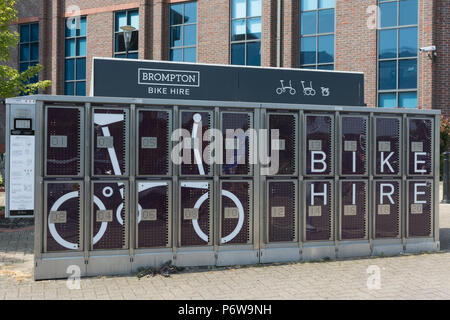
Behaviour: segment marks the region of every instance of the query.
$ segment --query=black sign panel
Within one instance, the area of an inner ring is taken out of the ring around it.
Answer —
[[[222,101],[310,104],[321,105],[360,106],[364,105],[364,77],[362,73],[286,69],[225,66],[178,63],[104,58],[94,58],[94,96],[145,98],[176,99]]]

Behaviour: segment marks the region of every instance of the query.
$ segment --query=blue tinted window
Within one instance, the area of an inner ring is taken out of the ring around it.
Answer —
[[[174,4],[170,6],[170,52],[169,59],[172,61],[196,62],[197,27],[197,2],[188,2],[184,3]]]
[[[400,60],[399,63],[399,89],[413,89],[417,88],[417,61],[416,59],[413,59],[409,60]]]
[[[399,107],[406,108],[417,108],[417,92],[403,92],[399,93]]]
[[[319,36],[318,39],[318,63],[326,63],[333,62],[334,60],[334,35],[328,35],[324,36]]]
[[[248,42],[247,45],[247,65],[254,66],[259,66],[261,65],[261,61],[260,42]]]
[[[330,33],[334,32],[334,25],[335,27],[334,18],[334,9],[329,9],[331,10],[320,10],[319,13],[319,28],[318,33]]]
[[[184,61],[187,62],[196,62],[196,48],[194,47],[190,48],[185,48],[184,51]]]
[[[114,40],[114,57],[121,58],[127,58],[127,49],[126,44],[124,38],[124,33],[121,27],[126,26],[132,26],[137,30],[132,32],[131,39],[128,48],[128,58],[133,59],[137,59],[138,55],[139,41],[139,10],[128,10],[126,11],[120,11],[114,13],[115,17]]]
[[[386,62],[380,62],[379,71],[379,89],[382,90],[396,89],[396,61],[388,61]]]
[[[231,63],[234,65],[245,65],[245,43],[239,43],[237,44],[232,44],[231,49]]]
[[[31,24],[30,29],[30,42],[39,41],[39,24],[37,23],[33,24]]]
[[[384,93],[379,95],[379,107],[384,108],[396,108],[397,104],[396,97],[396,93]]]
[[[29,42],[30,40],[30,25],[26,24],[27,25],[21,25],[20,28],[20,42],[22,43]]]
[[[30,44],[21,44],[20,47],[20,61],[30,61]]]
[[[418,42],[418,0],[379,0],[380,12],[380,29],[378,32],[378,56],[379,60],[378,67],[379,81],[378,88],[384,92],[379,92],[379,106],[383,107],[387,105],[391,107],[417,107],[417,78],[418,72],[417,68]],[[406,89],[409,92],[402,92]]]
[[[397,2],[391,2],[387,3],[384,3],[380,4],[380,18],[381,22],[380,23],[382,28],[385,27],[389,27],[396,26],[397,24]]]
[[[64,94],[69,95],[75,95],[82,96],[86,95],[86,65],[87,45],[86,37],[87,35],[87,17],[78,17],[76,18],[67,18],[65,21],[66,26],[65,54],[66,55],[64,71],[64,78],[65,82],[64,89]],[[71,28],[67,27],[68,23]]]
[[[65,62],[65,80],[75,80],[75,59],[66,59]]]
[[[334,69],[334,43],[335,21],[335,0],[301,0],[300,13],[300,68],[311,67],[324,70]],[[315,66],[307,66],[313,64]]]
[[[401,0],[403,1],[399,1],[399,25],[414,25],[418,23],[418,4],[417,0]]]
[[[260,43],[262,27],[261,15],[262,13],[262,0],[231,0],[231,64],[238,65],[261,65],[261,60]]]
[[[397,56],[397,30],[395,29],[390,29],[386,30],[380,30],[379,35],[379,57],[380,59],[391,58],[396,58]]]
[[[417,56],[418,46],[418,42],[417,38],[418,34],[416,26],[411,28],[403,28],[399,29],[399,57],[412,57]]]
[[[316,17],[317,15],[315,11],[310,11],[312,12],[303,12],[301,15],[301,34],[304,35],[315,34],[316,32]]]
[[[301,11],[316,10],[318,5],[317,0],[301,0]]]
[[[247,39],[260,39],[261,37],[261,18],[252,18],[247,20]]]
[[[306,38],[301,38],[301,42],[300,63],[301,65],[308,64],[315,64],[316,62],[316,37],[304,37]]]

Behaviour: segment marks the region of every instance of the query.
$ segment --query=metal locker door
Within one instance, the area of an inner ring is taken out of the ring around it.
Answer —
[[[104,182],[93,182],[93,203],[91,203],[92,221],[91,235],[92,249],[124,249],[128,248],[128,208],[127,204],[128,196],[128,191],[127,182],[123,181],[106,181]]]
[[[251,201],[252,195],[251,181],[221,181],[221,217],[220,224],[221,244],[247,244],[253,242],[252,229],[253,224],[252,217],[252,205]]]
[[[72,250],[82,250],[81,244],[82,238],[81,232],[82,228],[82,206],[81,195],[82,191],[81,182],[45,182],[45,236],[44,240],[45,242],[44,251],[48,252],[52,252]]]
[[[128,133],[129,127],[128,114],[128,110],[119,108],[104,108],[94,107],[92,116],[93,132],[92,150],[93,156],[92,171],[94,176],[123,176],[128,174]]]
[[[297,242],[297,185],[295,181],[285,181],[271,180],[267,182],[267,209],[267,240],[269,243],[278,242]]]
[[[400,238],[400,224],[401,226],[400,217],[400,181],[394,180],[379,180],[375,182],[375,238]]]
[[[203,139],[206,132],[212,128],[212,112],[208,111],[194,111],[182,110],[180,118],[180,127],[184,130],[189,133],[189,137],[184,137],[183,140],[183,163],[180,165],[181,169],[181,175],[188,176],[211,175],[211,167],[204,161],[203,152],[210,142]],[[185,158],[188,159],[187,164],[184,160]]]
[[[408,143],[407,147],[408,175],[415,176],[433,175],[433,134],[433,119],[415,118],[408,118]]]
[[[341,141],[341,148],[339,166],[341,175],[363,176],[367,174],[367,156],[368,118],[367,116],[349,115],[341,115],[340,137]]]
[[[269,142],[269,150],[278,150],[278,171],[277,175],[297,175],[297,157],[298,153],[297,149],[298,137],[298,129],[297,114],[287,113],[286,114],[280,113],[275,114],[273,113],[268,113]],[[279,139],[278,146],[273,145],[271,131],[274,129],[279,130]]]
[[[334,222],[333,215],[334,211],[333,206],[333,181],[305,181],[306,195],[305,225],[306,233],[306,241],[318,241],[333,240],[333,226]]]
[[[381,117],[374,117],[375,129],[374,127],[375,141],[375,176],[396,176],[400,175],[401,157],[401,136],[400,134],[402,126],[401,118],[395,117],[379,116]]]
[[[45,165],[44,167],[46,176],[70,176],[77,177],[82,175],[84,142],[84,110],[79,107],[54,107],[46,106],[45,125],[46,125],[45,136]]]
[[[433,197],[433,180],[407,180],[408,190],[408,216],[407,214],[408,221],[407,226],[408,232],[407,234],[409,238],[416,237],[432,237],[433,233],[432,223],[433,215],[433,205],[432,201]]]
[[[147,248],[168,247],[170,244],[170,233],[169,235],[171,205],[170,204],[170,182],[164,181],[141,181],[137,183],[138,197],[138,216],[136,220],[137,222],[137,248]]]
[[[307,114],[305,117],[305,123],[304,134],[306,141],[305,145],[306,151],[304,156],[305,170],[305,176],[327,176],[334,175],[334,117],[330,115],[312,114]]]
[[[211,203],[211,183],[207,181],[185,181],[180,183],[180,198],[179,231],[179,246],[202,246],[211,245],[212,234]]]
[[[223,138],[223,163],[221,167],[221,175],[227,176],[230,175],[251,175],[252,169],[250,162],[250,139],[248,135],[248,130],[253,128],[253,114],[245,112],[233,112],[223,111],[221,114],[221,127]]]
[[[368,182],[360,180],[345,180],[340,182],[340,240],[347,240],[368,239],[368,234]]]
[[[137,118],[138,122],[137,146],[138,144],[137,175],[140,176],[145,176],[156,175],[160,176],[169,175],[170,167],[170,152],[169,148],[170,142],[170,135],[172,131],[171,120],[172,122],[171,112],[166,110],[143,109],[139,109]]]

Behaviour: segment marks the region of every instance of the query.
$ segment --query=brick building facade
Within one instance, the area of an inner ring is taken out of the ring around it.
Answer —
[[[380,106],[380,71],[378,58],[379,31],[374,23],[374,6],[399,6],[398,1],[413,2],[417,1],[417,29],[418,33],[417,48],[435,45],[437,55],[432,61],[427,53],[417,51],[416,65],[417,71],[416,103],[419,108],[441,108],[444,114],[450,115],[449,73],[450,63],[450,4],[448,0],[332,0],[334,11],[334,57],[333,64],[334,70],[365,72],[365,103],[369,106]],[[47,93],[56,94],[65,94],[65,71],[65,45],[65,19],[74,16],[85,16],[87,21],[85,63],[85,81],[79,85],[86,87],[86,94],[89,94],[92,57],[113,57],[115,53],[115,13],[128,10],[138,10],[139,24],[137,58],[142,59],[169,60],[171,56],[170,40],[171,6],[185,2],[178,0],[47,0],[18,1],[19,20],[12,27],[19,31],[22,24],[39,23],[39,63],[45,66],[39,78],[52,80],[53,84]],[[296,68],[300,67],[300,54],[302,4],[301,0],[260,0],[260,65],[264,66]],[[196,38],[195,43],[196,63],[231,64],[232,21],[233,17],[232,0],[198,0],[196,7]],[[19,66],[19,50],[15,48],[13,55],[14,59],[10,63],[15,66]],[[399,100],[402,90],[387,95],[397,95]],[[330,1],[319,0],[319,6]],[[402,63],[398,57],[397,67]],[[400,67],[395,71],[401,73]]]

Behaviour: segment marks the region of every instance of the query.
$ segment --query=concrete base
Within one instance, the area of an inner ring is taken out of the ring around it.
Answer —
[[[219,266],[243,265],[255,264],[259,263],[258,251],[252,250],[222,250],[224,251],[219,250],[217,257],[216,265]]]
[[[420,239],[407,239],[406,246],[406,250],[404,250],[408,253],[415,253],[434,252],[439,251],[440,244],[432,239],[422,239],[418,238]]]
[[[264,263],[287,262],[293,262],[300,261],[301,257],[299,247],[285,248],[267,248],[261,249],[260,254],[260,263]]]
[[[336,259],[336,254],[334,242],[311,242],[303,244],[302,257],[302,261],[318,261],[324,259]]]
[[[131,265],[130,258],[129,254],[123,255],[97,255],[89,256],[87,267],[87,276],[112,275],[131,274]]]
[[[176,252],[174,262],[173,262],[175,266],[182,267],[209,266],[214,266],[216,263],[215,251],[212,248],[208,250],[192,250],[180,249]]]
[[[337,258],[346,258],[363,257],[370,256],[371,252],[370,243],[367,241],[360,241],[362,242],[354,241],[342,241],[338,243]]]
[[[132,272],[137,272],[138,269],[151,267],[156,269],[158,268],[168,261],[173,261],[173,255],[172,251],[166,251],[162,252],[151,252],[135,253],[131,266]]]
[[[404,253],[403,246],[403,245],[400,239],[397,240],[395,239],[391,240],[373,240],[372,256],[387,256],[400,255],[400,254]]]
[[[35,281],[36,280],[61,279],[66,279],[72,276],[78,276],[83,277],[87,275],[87,265],[85,264],[84,257],[66,257],[62,258],[43,258],[39,260],[35,261],[35,265],[33,277]],[[78,273],[77,266],[79,269],[80,273]]]

